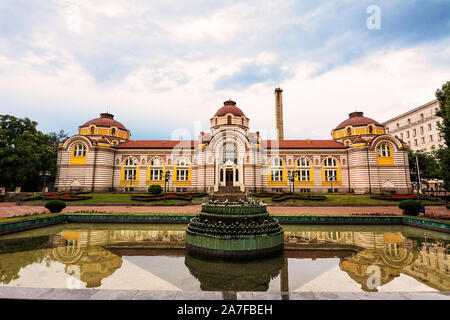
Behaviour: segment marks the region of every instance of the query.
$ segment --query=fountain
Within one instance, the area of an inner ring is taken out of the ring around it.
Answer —
[[[274,256],[282,253],[284,248],[284,231],[276,219],[270,216],[264,203],[247,197],[237,199],[230,203],[227,198],[221,199],[216,196],[209,198],[208,202],[202,204],[202,211],[190,221],[186,231],[186,249],[191,255],[229,259],[249,259]]]

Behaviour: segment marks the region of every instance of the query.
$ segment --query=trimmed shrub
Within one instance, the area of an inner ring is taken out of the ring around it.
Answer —
[[[422,205],[420,204],[418,200],[404,200],[399,203],[399,208],[403,210],[405,215],[417,216]]]
[[[45,208],[46,208],[52,213],[58,213],[62,211],[66,206],[66,204],[64,201],[60,200],[51,200],[47,202],[46,201]]]
[[[152,194],[157,195],[162,193],[163,189],[160,185],[151,185],[150,187],[149,185],[148,192],[150,192]]]

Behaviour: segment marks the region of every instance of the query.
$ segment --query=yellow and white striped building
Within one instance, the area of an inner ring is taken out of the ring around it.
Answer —
[[[213,192],[227,186],[240,191],[265,191],[274,192],[291,190],[291,182],[287,180],[290,172],[297,172],[295,183],[296,192],[332,192],[377,193],[392,191],[399,193],[410,193],[411,187],[406,144],[401,140],[385,133],[384,126],[358,112],[351,113],[349,118],[332,130],[332,140],[263,140],[258,132],[249,132],[249,120],[234,101],[227,100],[210,120],[210,132],[202,132],[197,140],[183,141],[159,140],[130,140],[130,131],[109,113],[102,113],[99,118],[87,122],[79,127],[78,134],[66,139],[59,144],[58,161],[58,171],[55,185],[58,191],[78,190],[91,191],[121,191],[128,190],[143,191],[153,184],[164,186],[164,176],[171,171],[167,190],[182,192]]]

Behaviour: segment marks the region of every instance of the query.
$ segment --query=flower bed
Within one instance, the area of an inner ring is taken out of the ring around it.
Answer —
[[[53,200],[74,201],[78,201],[82,200],[91,199],[92,197],[93,196],[87,195],[80,195],[82,194],[86,194],[85,192],[67,193],[68,192],[63,193],[59,193],[47,192],[49,193],[45,193],[45,195],[44,199],[47,200]],[[35,195],[28,197],[23,198],[22,201],[27,201],[38,200],[42,199],[42,194],[37,194],[39,195]]]
[[[409,200],[413,199],[417,199],[417,194],[405,195],[391,194],[393,195],[375,195],[370,197],[373,199],[381,200],[396,201]],[[438,201],[441,199],[437,198],[426,196],[420,196],[421,200]]]

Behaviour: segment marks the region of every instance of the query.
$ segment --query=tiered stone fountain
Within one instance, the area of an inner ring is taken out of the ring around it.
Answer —
[[[210,257],[225,258],[232,258],[249,259],[253,258],[274,256],[282,253],[284,248],[284,231],[276,219],[270,216],[266,209],[266,205],[250,198],[241,199],[231,203],[226,199],[222,201],[216,197],[211,199],[206,203],[202,204],[202,211],[190,221],[186,231],[186,248],[190,254]]]

